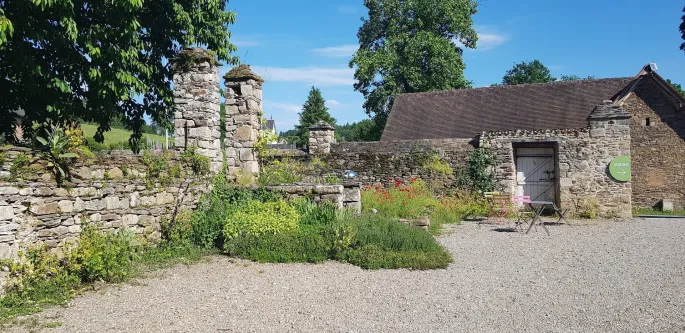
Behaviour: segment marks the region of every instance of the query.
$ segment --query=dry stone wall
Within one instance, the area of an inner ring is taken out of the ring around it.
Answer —
[[[182,176],[170,180],[168,184],[149,183],[146,178],[146,167],[141,161],[141,157],[128,153],[114,153],[100,157],[91,164],[77,164],[72,169],[72,183],[67,187],[57,187],[51,175],[45,172],[28,172],[19,179],[8,180],[13,162],[19,154],[29,154],[29,151],[18,148],[0,149],[5,158],[0,168],[5,177],[0,178],[0,258],[17,258],[17,252],[23,248],[44,244],[51,248],[77,239],[85,223],[93,223],[107,230],[126,228],[154,243],[160,240],[160,223],[163,218],[171,218],[177,212],[195,208],[199,197],[209,190],[209,179],[205,176],[193,175],[188,168],[181,168]],[[171,154],[169,165],[181,165],[177,155]]]
[[[333,203],[340,209],[345,208],[361,214],[361,183],[355,182],[348,182],[336,185],[318,184],[310,184],[304,183],[270,186],[266,188],[275,191],[285,193],[290,200],[302,197],[306,197],[311,199],[315,202],[322,202],[327,201]]]
[[[346,170],[351,170],[357,173],[355,180],[366,186],[378,183],[388,184],[393,183],[397,180],[408,182],[413,178],[422,178],[439,189],[450,189],[456,188],[456,178],[454,174],[448,175],[432,172],[423,167],[422,155],[426,153],[436,154],[456,171],[466,166],[469,152],[474,149],[471,139],[442,139],[440,140],[430,140],[379,142],[347,142],[331,144],[330,153],[326,154],[309,155],[305,152],[298,150],[283,150],[275,151],[273,155],[275,159],[290,158],[302,160],[309,160],[313,158],[318,158],[325,162],[329,169],[324,173],[334,173],[341,177]]]

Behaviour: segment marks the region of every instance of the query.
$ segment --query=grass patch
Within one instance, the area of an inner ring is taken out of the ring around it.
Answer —
[[[633,215],[649,215],[670,216],[685,216],[685,210],[663,211],[655,209],[634,209],[633,211]]]
[[[125,150],[132,131],[113,128],[111,131],[104,133],[104,140],[103,144],[107,147],[123,146]],[[84,136],[90,141],[94,141],[93,137],[97,131],[97,125],[87,124],[82,124],[81,127],[84,133]],[[144,133],[143,137],[151,140],[163,147],[165,140],[164,136]],[[169,142],[170,148],[173,144],[173,137],[169,137]]]

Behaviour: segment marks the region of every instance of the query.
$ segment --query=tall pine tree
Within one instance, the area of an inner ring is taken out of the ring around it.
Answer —
[[[333,126],[335,126],[336,120],[329,114],[328,109],[325,104],[325,100],[322,95],[320,90],[316,87],[312,87],[307,100],[303,106],[303,109],[299,116],[300,123],[295,128],[298,139],[297,145],[302,146],[307,145],[309,137],[309,127],[319,121],[323,120]]]

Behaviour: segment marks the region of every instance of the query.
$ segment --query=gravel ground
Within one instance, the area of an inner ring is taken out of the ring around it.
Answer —
[[[52,309],[39,315],[41,319],[63,323],[59,328],[44,330],[51,332],[372,332],[485,332],[502,331],[575,332],[668,332],[685,331],[685,219],[636,220],[621,222],[598,222],[587,225],[548,226],[553,236],[547,236],[541,228],[528,234],[495,231],[493,226],[479,226],[472,223],[448,227],[440,240],[453,254],[455,261],[447,270],[427,271],[390,270],[366,271],[353,266],[332,262],[319,265],[299,264],[258,264],[217,256],[209,262],[188,267],[179,266],[161,272],[160,276],[143,280],[133,285],[114,286],[76,298],[68,307]]]

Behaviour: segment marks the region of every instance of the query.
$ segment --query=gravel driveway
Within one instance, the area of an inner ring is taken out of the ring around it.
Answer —
[[[43,330],[51,332],[399,332],[483,332],[506,331],[597,332],[668,332],[685,331],[685,221],[673,219],[637,220],[622,222],[596,222],[589,225],[550,226],[551,238],[541,228],[528,234],[495,231],[493,226],[479,226],[472,223],[448,227],[440,240],[453,254],[455,261],[447,270],[427,271],[390,270],[366,271],[353,266],[332,262],[319,265],[299,264],[258,264],[217,256],[209,262],[188,267],[180,266],[163,271],[159,277],[145,279],[134,285],[113,286],[79,297],[67,307],[48,310],[38,316],[62,323],[61,327]]]

